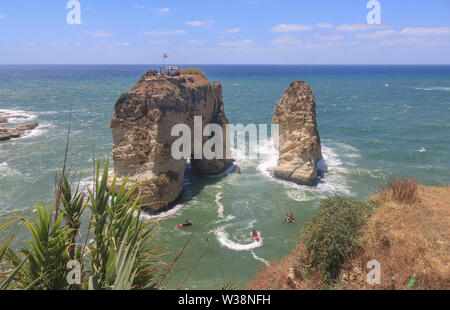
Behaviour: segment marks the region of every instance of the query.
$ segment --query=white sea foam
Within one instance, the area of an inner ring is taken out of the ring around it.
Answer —
[[[450,87],[415,87],[414,89],[416,90],[431,91],[450,91]]]
[[[17,116],[21,116],[16,118],[8,118],[8,124],[17,124],[31,121],[37,118],[38,114],[42,114],[47,112],[27,112],[20,110],[0,109],[0,114],[3,114]],[[39,124],[35,129],[29,130],[24,132],[20,137],[11,139],[11,140],[15,140],[36,137],[45,134],[48,130],[48,128],[52,128],[56,127],[51,123],[45,122]]]
[[[273,172],[276,167],[278,163],[279,154],[274,144],[273,140],[269,140],[260,143],[258,150],[259,154],[264,158],[259,162],[257,169],[264,175],[271,178]]]
[[[427,151],[424,147],[421,147],[419,150],[420,153],[423,153]]]
[[[20,174],[20,172],[10,167],[7,162],[2,162],[4,163],[0,163],[0,175],[4,177],[16,175]]]
[[[263,245],[263,239],[260,232],[257,233],[260,237],[260,242],[256,242],[256,240],[250,243],[241,243],[231,240],[229,235],[225,230],[228,225],[225,225],[218,228],[214,231],[215,234],[217,239],[221,246],[235,251],[250,251]],[[249,233],[250,234],[248,240],[252,238],[251,234]]]
[[[263,263],[267,266],[271,265],[270,264],[268,261],[256,255],[254,251],[252,249],[250,252],[255,260],[261,261]]]
[[[17,118],[10,118],[8,119],[8,123],[21,123],[21,122],[34,120],[37,116],[36,114],[32,114],[31,112],[26,112],[21,110],[1,109],[0,110],[0,114],[6,114],[6,116],[10,115],[17,116],[21,116]]]
[[[46,133],[47,133],[49,128],[55,128],[55,126],[51,123],[45,122],[36,127],[35,129],[24,132],[24,134],[20,137],[15,139],[23,139],[35,137],[40,136]]]
[[[160,212],[156,214],[152,215],[147,213],[141,213],[142,218],[144,218],[146,220],[152,221],[162,219],[164,219],[177,216],[180,214],[181,209],[183,209],[184,205],[185,204],[177,204],[177,205],[166,211]]]
[[[250,240],[254,240],[251,234],[240,243],[236,241],[231,240],[229,235],[226,231],[226,227],[232,226],[232,224],[226,224],[219,227],[213,231],[218,241],[221,246],[235,251],[250,251],[263,245],[263,240],[260,232],[257,233],[260,237],[260,242],[256,242],[256,240],[250,243],[244,243],[245,241]],[[236,218],[231,215],[224,217],[224,206],[221,202],[222,197],[223,193],[219,192],[216,196],[216,200],[215,201],[218,207],[218,215],[220,219],[217,223],[224,221],[229,222]],[[249,230],[253,227],[257,220],[251,220],[248,224],[244,230]],[[253,257],[258,260],[266,262],[262,259],[258,257],[252,252]]]
[[[298,185],[294,183],[278,179],[273,176],[273,172],[278,163],[278,152],[274,146],[273,142],[267,142],[267,154],[264,159],[261,160],[258,166],[260,173],[274,181],[287,187],[287,195],[292,199],[299,201],[308,201],[320,198],[325,198],[330,195],[338,193],[347,195],[351,195],[351,192],[345,177],[346,169],[342,167],[343,163],[339,156],[334,149],[324,146],[322,148],[323,160],[319,161],[317,165],[320,170],[327,172],[324,178],[318,182],[317,186],[314,187]],[[359,152],[356,148],[343,144],[339,145],[339,147],[345,150],[349,155],[349,157],[360,157]]]
[[[219,192],[216,196],[216,197],[215,201],[218,206],[218,214],[220,218],[223,218],[224,207],[222,203],[220,201],[222,197],[223,192]]]
[[[228,215],[227,217],[224,217],[224,206],[221,202],[223,192],[220,192],[216,194],[216,198],[215,201],[218,207],[218,215],[220,219],[217,222],[217,223],[225,221],[228,222],[236,218],[232,215]]]

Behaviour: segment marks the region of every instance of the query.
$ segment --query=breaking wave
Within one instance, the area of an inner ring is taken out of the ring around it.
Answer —
[[[292,199],[298,201],[308,201],[320,198],[325,198],[336,193],[348,195],[352,195],[350,188],[347,183],[345,175],[347,171],[343,166],[343,163],[340,157],[333,148],[322,146],[323,159],[317,163],[318,168],[326,173],[324,178],[320,179],[314,187],[298,185],[294,183],[278,179],[272,175],[278,163],[278,152],[275,147],[273,141],[268,141],[261,147],[263,158],[259,163],[257,168],[261,174],[269,178],[273,181],[283,185],[287,187],[287,195]],[[341,145],[340,148],[346,149],[348,157],[352,157],[356,158],[360,157],[358,150],[350,146],[345,145]]]
[[[221,246],[235,251],[250,251],[257,248],[261,247],[263,244],[263,239],[260,232],[257,233],[260,237],[260,242],[254,241],[250,243],[243,243],[247,241],[253,240],[250,231],[249,233],[249,237],[242,241],[238,242],[231,240],[229,234],[225,230],[225,228],[230,225],[226,225],[218,228],[214,231],[217,239]]]
[[[18,117],[14,117],[8,118],[8,123],[15,124],[20,123],[24,121],[29,121],[33,120],[37,118],[37,114],[34,114],[20,110],[0,109],[0,114],[4,114],[9,115],[16,116]]]

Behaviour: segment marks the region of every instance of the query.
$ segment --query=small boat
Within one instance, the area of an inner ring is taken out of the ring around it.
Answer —
[[[384,85],[384,87],[389,87],[389,86],[388,82],[385,82]]]
[[[183,224],[179,224],[178,226],[175,227],[179,229],[186,227],[188,227],[194,225],[190,222],[187,222]]]
[[[257,231],[255,230],[253,230],[252,233],[252,235],[254,239],[256,242],[260,242],[260,238]]]
[[[295,220],[292,214],[293,213],[288,213],[285,220],[285,223],[295,223]]]

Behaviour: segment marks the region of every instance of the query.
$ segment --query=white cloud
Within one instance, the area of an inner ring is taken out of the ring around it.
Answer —
[[[356,38],[365,39],[376,39],[388,37],[397,34],[394,30],[385,30],[383,31],[378,31],[370,33],[358,33],[356,36]]]
[[[379,45],[384,46],[391,46],[389,47],[398,46],[416,46],[425,47],[446,46],[450,44],[450,43],[445,41],[439,40],[431,40],[427,38],[423,37],[403,37],[394,39],[387,40],[383,40],[379,42]]]
[[[99,30],[97,31],[92,33],[88,31],[85,31],[84,33],[90,36],[95,37],[110,37],[115,35],[117,34],[105,32],[101,30]]]
[[[408,45],[415,44],[419,42],[422,44],[430,44],[431,41],[415,41],[412,39],[417,38],[424,38],[427,40],[436,37],[450,35],[450,28],[446,27],[430,28],[422,28],[406,28],[401,31],[387,30],[379,31],[368,33],[359,33],[354,37],[361,39],[377,39],[384,40],[380,43],[383,45]],[[388,40],[386,38],[393,38],[394,39]]]
[[[4,19],[8,16],[6,14],[0,13],[0,20]]]
[[[146,6],[139,5],[135,5],[135,8],[140,9],[144,9],[145,7]]]
[[[160,8],[156,9],[156,14],[159,15],[164,15],[170,13],[170,9],[168,8]]]
[[[59,46],[66,47],[70,45],[71,45],[71,43],[58,41],[52,41],[48,43],[50,47],[51,46]]]
[[[316,44],[308,43],[303,45],[302,44],[301,48],[306,49],[310,49],[319,48],[320,46]]]
[[[387,26],[381,25],[360,24],[342,24],[344,25],[339,25],[336,29],[336,31],[345,32],[351,32],[366,31],[376,29],[382,29],[387,28]]]
[[[450,35],[450,28],[448,27],[425,28],[419,28],[421,27],[417,28],[407,28],[401,31],[402,36],[403,35],[414,36],[437,36]]]
[[[190,40],[185,43],[187,44],[193,45],[200,44],[201,44],[205,42],[206,41],[198,40]]]
[[[336,41],[343,40],[345,37],[341,35],[315,35],[315,39],[316,38],[320,40],[327,41]]]
[[[214,20],[206,20],[204,21],[189,21],[185,23],[187,25],[193,27],[210,27],[212,25],[213,21]]]
[[[280,37],[271,41],[270,43],[275,46],[287,46],[298,45],[302,43],[303,42],[296,37],[297,36],[291,35],[284,35]]]
[[[293,24],[281,24],[271,28],[270,32],[295,32],[311,30],[315,27],[313,25],[309,25]]]
[[[219,46],[228,47],[244,47],[249,46],[252,42],[253,41],[248,39],[246,40],[239,41],[227,42],[222,42],[218,43]]]
[[[328,23],[320,23],[316,24],[316,27],[319,28],[329,29],[333,28],[333,25]]]
[[[117,42],[112,44],[115,46],[130,46],[133,44],[129,42]]]
[[[187,31],[185,30],[180,29],[176,30],[161,30],[143,31],[139,33],[150,36],[155,36],[174,35],[183,35],[187,33]]]
[[[241,32],[240,31],[240,29],[238,28],[232,28],[234,29],[229,29],[222,32],[226,33],[233,34]]]
[[[150,41],[149,44],[154,45],[165,45],[169,44],[169,41]]]

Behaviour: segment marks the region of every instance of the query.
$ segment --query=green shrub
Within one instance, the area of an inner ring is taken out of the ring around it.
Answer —
[[[184,68],[180,70],[180,74],[185,74],[202,75],[200,76],[206,77],[205,73],[200,69],[198,68]]]
[[[121,104],[131,99],[132,96],[128,93],[124,93],[117,99],[116,104]]]
[[[319,211],[308,223],[304,228],[303,235],[303,241],[306,246],[309,255],[308,260],[310,270],[316,270],[320,271],[327,282],[332,283],[338,278],[342,264],[347,260],[352,257],[358,247],[361,229],[365,226],[368,215],[373,208],[373,202],[360,202],[353,199],[348,199],[336,197],[321,201]]]
[[[156,70],[149,70],[140,78],[139,82],[143,82],[146,79],[150,77],[157,76],[159,72]]]

